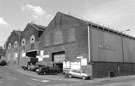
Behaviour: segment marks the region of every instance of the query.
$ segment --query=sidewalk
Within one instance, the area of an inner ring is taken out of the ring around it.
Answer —
[[[71,78],[73,79],[65,78],[64,75],[38,75],[37,73],[25,70],[24,71],[21,67],[17,66],[8,66],[8,68],[14,69],[16,71],[22,74],[23,74],[36,78],[45,79],[58,80],[71,81],[82,81],[81,79],[77,79]],[[135,75],[131,75],[127,76],[123,76],[115,77],[109,78],[111,77],[101,78],[94,78],[93,80],[89,80],[89,82],[94,83],[104,82],[107,81],[120,80],[131,78],[134,78],[135,80]]]

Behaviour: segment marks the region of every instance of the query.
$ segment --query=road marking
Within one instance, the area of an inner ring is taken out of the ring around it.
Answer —
[[[49,80],[44,80],[41,82],[49,82]]]
[[[1,80],[0,83],[3,83]]]
[[[49,82],[49,80],[44,80],[32,78],[29,79],[41,82]]]

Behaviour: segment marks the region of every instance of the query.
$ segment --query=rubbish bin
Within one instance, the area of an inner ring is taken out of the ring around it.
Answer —
[[[111,71],[108,71],[108,76],[111,77],[115,77],[115,73]]]

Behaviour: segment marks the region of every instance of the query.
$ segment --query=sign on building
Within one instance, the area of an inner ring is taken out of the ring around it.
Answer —
[[[24,52],[22,52],[22,57],[25,57],[26,55],[26,53]]]
[[[71,69],[77,69],[77,70],[81,69],[81,63],[79,62],[71,62]]]
[[[38,61],[43,61],[44,58],[49,58],[49,55],[39,55],[41,56],[36,56],[37,59],[38,57]]]
[[[44,50],[41,50],[40,53],[41,56],[45,55],[44,54]]]
[[[82,56],[78,56],[76,57],[82,59],[84,57]]]
[[[18,54],[19,53],[14,53],[14,60],[17,60]]]
[[[87,58],[81,58],[81,66],[87,66]]]
[[[41,56],[36,56],[37,59],[38,57],[38,61],[43,61],[43,58],[39,57]]]
[[[54,55],[54,61],[60,63],[58,62],[62,63],[63,63],[63,62],[65,58],[65,54],[61,54],[57,55]]]
[[[70,61],[63,61],[63,69],[70,69]]]

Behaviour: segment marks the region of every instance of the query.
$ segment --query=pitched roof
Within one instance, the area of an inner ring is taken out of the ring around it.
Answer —
[[[13,30],[13,32],[15,32],[19,37],[22,33],[22,31],[17,30]]]
[[[32,23],[28,23],[31,25],[36,29],[39,30],[43,31],[47,28],[45,26],[39,25]]]

